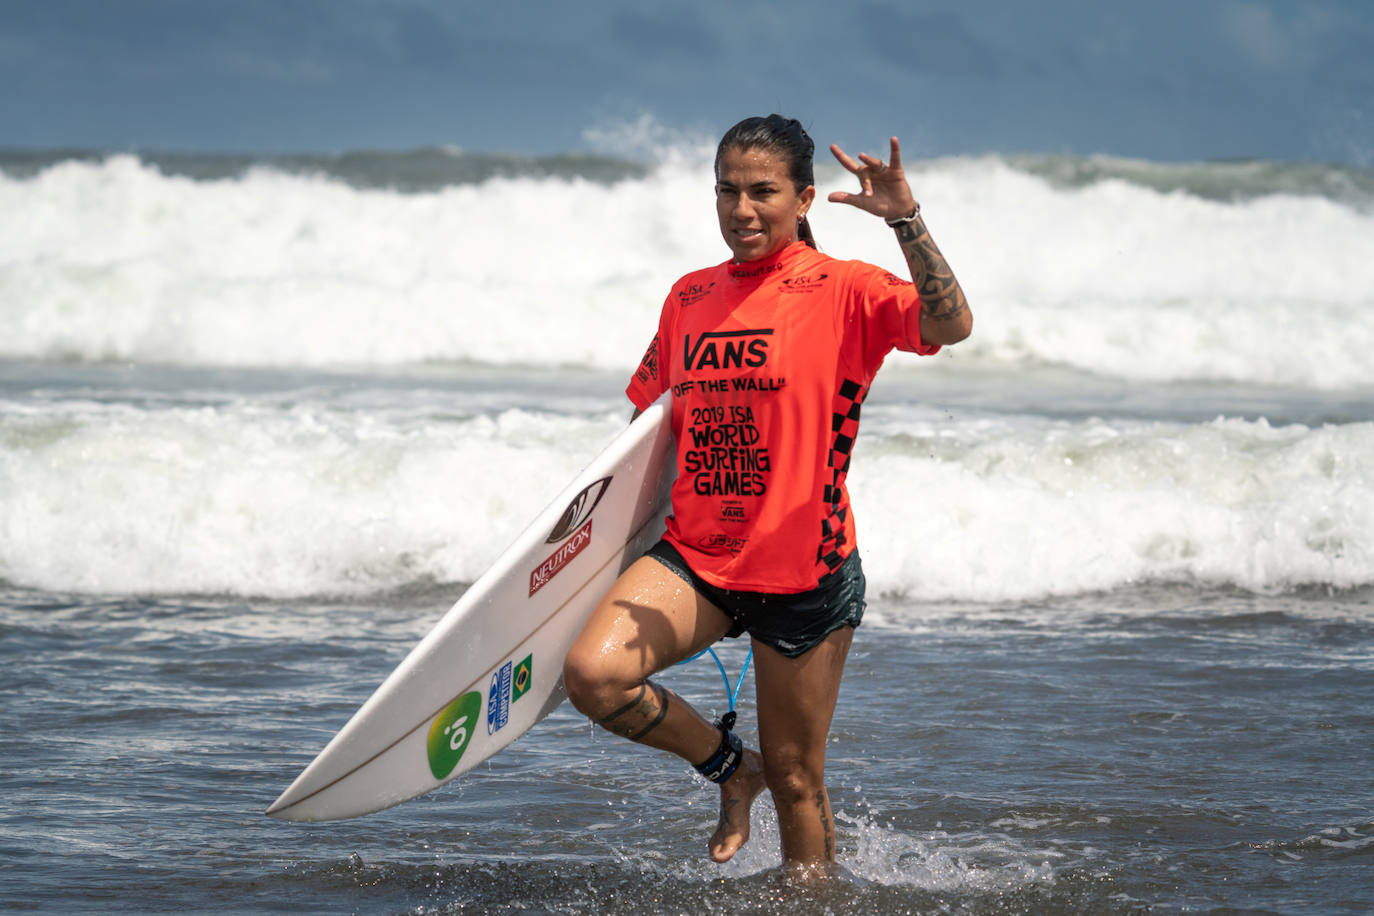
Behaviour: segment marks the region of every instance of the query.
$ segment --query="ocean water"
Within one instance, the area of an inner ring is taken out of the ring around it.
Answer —
[[[492,762],[427,797],[359,820],[304,826],[265,819],[263,811],[477,575],[629,417],[622,391],[675,277],[726,256],[713,221],[709,151],[685,143],[630,162],[592,155],[523,159],[441,150],[268,158],[0,152],[0,874],[0,909],[36,912],[653,913],[1368,912],[1374,894],[1374,360],[1374,172],[1350,167],[1245,162],[1169,164],[1107,159],[987,156],[908,163],[923,213],[970,296],[975,336],[931,359],[890,356],[867,406],[850,482],[872,596],[848,665],[828,761],[842,878],[801,888],[779,873],[776,828],[763,798],[750,845],[723,868],[703,856],[716,816],[714,791],[678,762],[598,733],[565,706]],[[823,204],[813,223],[827,252],[903,269],[889,232],[864,215]],[[725,688],[713,665],[697,661],[664,677],[706,711],[723,711]],[[752,684],[740,694],[741,731],[751,734]],[[820,168],[821,195],[844,184],[838,168]],[[721,657],[737,673],[745,647],[727,642]]]

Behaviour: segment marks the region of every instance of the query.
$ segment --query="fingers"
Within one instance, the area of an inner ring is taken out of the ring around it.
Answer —
[[[857,173],[862,167],[860,163],[856,161],[851,157],[836,144],[830,144],[830,150],[843,167],[852,173]]]
[[[867,154],[861,153],[859,157],[870,173],[877,175],[884,173],[888,168],[888,164],[877,158]]]
[[[890,152],[889,161],[885,163],[880,159],[866,153],[859,153],[857,160],[848,154],[836,144],[829,145],[831,152],[844,168],[857,175],[866,169],[871,173],[880,174],[889,170],[899,171],[901,167],[900,145],[897,137],[893,136],[890,140]]]

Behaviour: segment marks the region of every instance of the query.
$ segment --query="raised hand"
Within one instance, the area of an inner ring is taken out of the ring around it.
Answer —
[[[895,136],[890,138],[890,161],[886,163],[866,153],[860,153],[857,160],[849,155],[836,144],[831,144],[830,150],[842,166],[858,178],[861,190],[858,194],[839,191],[828,194],[828,201],[848,204],[886,219],[895,219],[910,216],[916,208],[916,203],[902,170],[899,141]]]

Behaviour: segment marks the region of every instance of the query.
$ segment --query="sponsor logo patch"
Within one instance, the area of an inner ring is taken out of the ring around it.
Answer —
[[[481,712],[482,698],[480,692],[470,691],[460,696],[448,704],[433,721],[428,734],[427,755],[431,771],[436,779],[444,779],[455,769],[471,739],[473,728]]]
[[[546,539],[546,543],[555,544],[565,539],[576,529],[589,519],[605,493],[613,477],[608,476],[590,484],[575,496],[569,504],[552,531]]]
[[[561,546],[530,573],[529,597],[531,597],[546,585],[581,552],[589,545],[591,537],[592,522],[589,518],[585,524],[568,538]]]
[[[511,701],[513,664],[507,661],[499,670],[492,675],[488,691],[487,724],[488,734],[493,734],[505,726],[509,720],[509,709]]]

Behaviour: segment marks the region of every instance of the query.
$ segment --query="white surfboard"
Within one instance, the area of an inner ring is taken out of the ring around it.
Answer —
[[[561,667],[568,648],[600,598],[618,575],[661,535],[673,470],[669,395],[665,394],[597,456],[463,595],[268,810],[269,816],[298,821],[336,820],[374,812],[423,794],[467,771],[514,741],[562,702]]]

